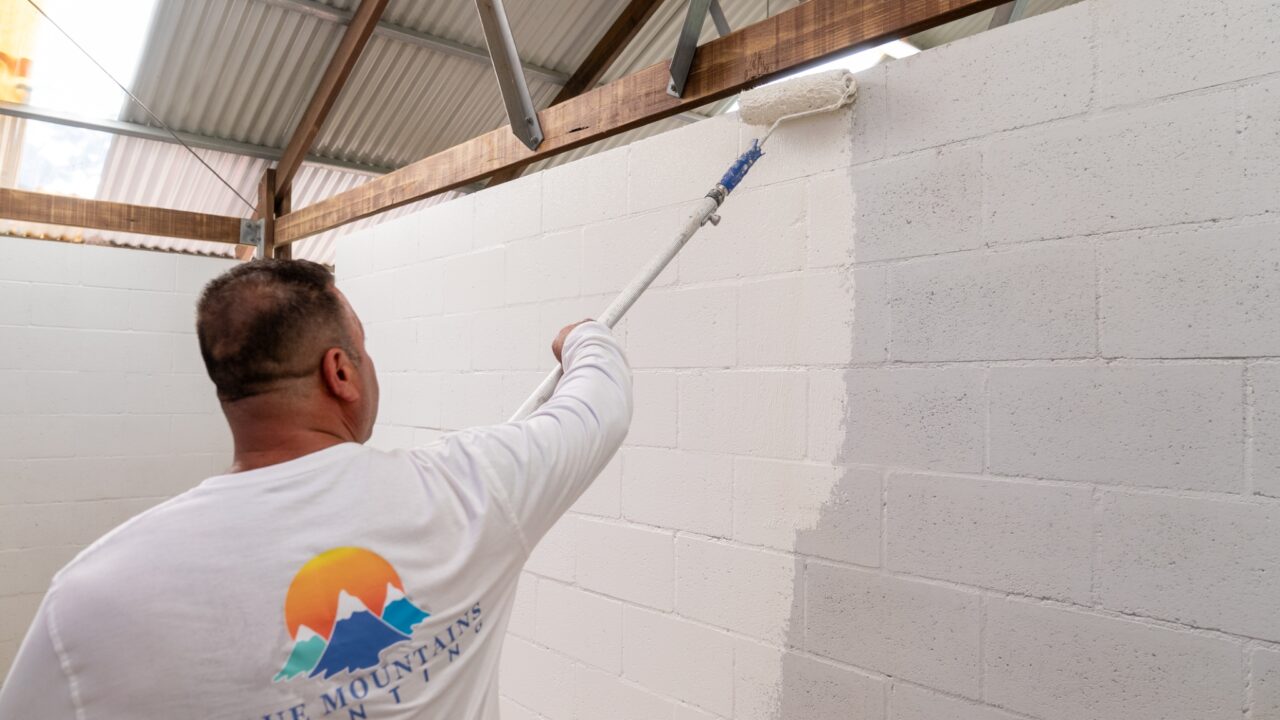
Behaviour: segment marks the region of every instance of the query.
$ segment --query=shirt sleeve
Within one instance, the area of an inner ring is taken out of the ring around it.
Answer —
[[[59,659],[49,625],[48,606],[51,599],[47,596],[30,627],[9,673],[0,689],[0,718],[38,718],[56,720],[77,718],[77,714],[69,680]]]
[[[592,321],[578,326],[569,334],[562,351],[564,375],[551,398],[525,420],[460,432],[458,440],[487,461],[490,488],[509,509],[528,550],[548,531],[558,518],[578,499],[617,451],[629,428],[632,412],[631,372],[620,347],[605,325]]]

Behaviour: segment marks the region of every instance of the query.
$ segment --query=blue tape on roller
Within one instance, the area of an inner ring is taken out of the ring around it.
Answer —
[[[725,189],[727,193],[734,190],[757,160],[764,154],[757,140],[753,140],[751,148],[744,152],[730,167],[722,178],[720,183]]]

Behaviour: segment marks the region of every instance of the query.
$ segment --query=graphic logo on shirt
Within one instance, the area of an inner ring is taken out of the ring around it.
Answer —
[[[340,672],[350,673],[379,666],[381,652],[387,648],[410,639],[414,627],[428,618],[430,614],[406,598],[403,583],[393,566],[378,554],[362,548],[340,547],[323,552],[304,564],[294,577],[285,598],[285,621],[294,645],[288,659],[272,681],[283,681],[303,675],[328,678]]]

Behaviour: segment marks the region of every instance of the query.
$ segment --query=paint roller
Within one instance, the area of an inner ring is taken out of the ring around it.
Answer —
[[[740,120],[751,125],[768,126],[767,131],[736,159],[720,180],[690,213],[676,237],[646,264],[596,320],[612,328],[702,226],[709,222],[716,226],[721,218],[715,213],[763,154],[763,146],[782,123],[801,118],[837,110],[852,103],[856,97],[856,82],[848,70],[832,70],[760,87],[741,94],[739,98]],[[516,421],[525,418],[550,398],[562,375],[562,368],[558,365],[544,379],[510,419]]]

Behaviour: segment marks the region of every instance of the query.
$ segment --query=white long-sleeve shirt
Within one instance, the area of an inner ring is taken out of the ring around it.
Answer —
[[[266,468],[210,478],[197,487],[134,518],[89,547],[56,575],[0,693],[0,718],[113,720],[212,718],[281,720],[371,718],[497,718],[498,661],[521,567],[536,543],[603,469],[626,435],[631,415],[631,375],[621,350],[603,325],[588,322],[570,333],[563,351],[565,375],[552,399],[524,421],[462,431],[417,450],[382,452],[349,442]]]

